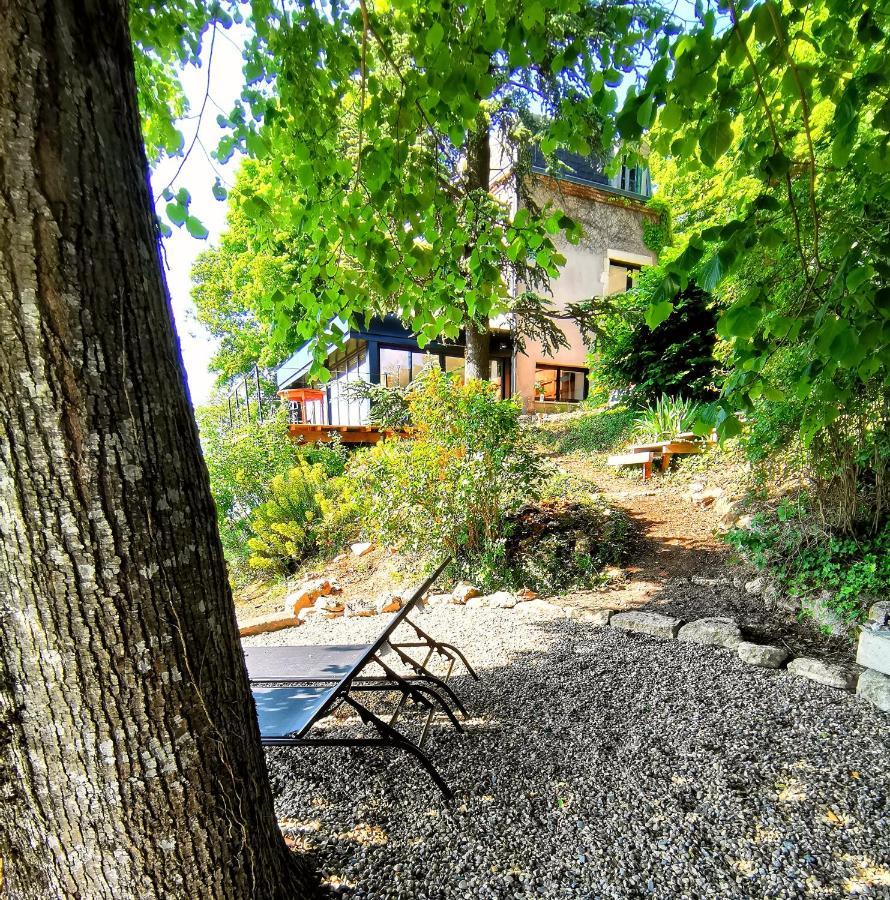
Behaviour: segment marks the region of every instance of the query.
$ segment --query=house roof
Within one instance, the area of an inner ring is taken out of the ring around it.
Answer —
[[[533,173],[550,177],[577,185],[594,187],[637,200],[648,199],[649,193],[625,190],[616,184],[617,178],[611,178],[603,172],[607,162],[593,154],[584,155],[558,148],[549,163],[538,145],[533,145],[530,168]]]

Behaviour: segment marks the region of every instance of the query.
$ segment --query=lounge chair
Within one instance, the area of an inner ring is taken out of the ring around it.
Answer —
[[[249,647],[244,650],[250,680],[254,685],[273,683],[288,686],[270,687],[253,686],[262,742],[269,746],[390,746],[410,752],[419,759],[445,796],[450,799],[451,791],[421,748],[437,706],[443,710],[457,729],[461,730],[460,723],[439,692],[445,693],[464,716],[465,709],[447,681],[459,660],[474,679],[478,677],[463,655],[453,645],[436,641],[407,617],[447,565],[446,559],[414,592],[372,643],[356,645]],[[375,738],[323,738],[310,735],[313,725],[343,702],[354,708],[364,723],[373,726],[379,735]],[[393,726],[408,699],[423,706],[428,712],[420,739],[415,743]],[[392,717],[387,722],[371,711],[353,695],[370,691],[399,691],[402,696]],[[383,658],[389,649],[415,674],[406,677],[395,672]],[[441,679],[426,668],[435,654],[447,659],[447,671]],[[400,642],[390,640],[396,629],[403,624],[413,630],[415,640]],[[419,649],[426,651],[421,661],[414,659],[410,651]],[[384,674],[368,674],[367,668],[374,663]]]

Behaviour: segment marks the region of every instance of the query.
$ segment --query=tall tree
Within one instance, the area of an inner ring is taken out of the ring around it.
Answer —
[[[135,93],[134,68],[124,0],[4,0],[0,5],[0,343],[0,779],[0,857],[7,888],[14,897],[300,897],[312,894],[312,879],[287,849],[277,828],[210,497],[161,270]]]
[[[569,218],[525,191],[529,158],[520,151],[536,143],[551,159],[556,149],[608,153],[613,142],[609,115],[616,105],[615,87],[636,68],[639,50],[657,34],[661,17],[645,2],[603,0],[527,0],[521,3],[362,0],[359,4],[305,3],[263,21],[247,51],[245,102],[230,117],[232,133],[219,148],[223,158],[239,146],[261,159],[262,166],[240,181],[235,197],[239,235],[249,253],[280,259],[290,281],[281,288],[272,277],[254,312],[283,348],[314,337],[319,362],[326,356],[331,321],[394,311],[424,341],[466,333],[468,375],[488,378],[488,331],[491,318],[505,312],[515,316],[518,332],[535,336],[551,347],[565,340],[549,314],[548,285],[563,263],[552,238],[561,231],[576,239],[579,229]],[[221,294],[206,283],[213,267],[202,266],[205,295],[217,311]],[[521,210],[505,202],[512,191],[523,193]],[[174,215],[181,218],[182,206],[170,198]]]

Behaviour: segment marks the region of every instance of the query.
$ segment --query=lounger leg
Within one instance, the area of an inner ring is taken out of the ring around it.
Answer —
[[[442,777],[438,772],[427,755],[416,744],[372,713],[350,696],[346,695],[345,701],[353,707],[365,724],[373,725],[380,735],[393,746],[400,748],[414,755],[420,762],[437,785],[447,801],[453,800],[453,793]]]
[[[406,617],[404,622],[409,625],[422,640],[429,646],[433,648],[438,652],[447,651],[456,655],[466,668],[468,672],[476,681],[480,679],[461,651],[457,649],[454,645],[437,641],[417,626],[416,624]],[[443,655],[448,655],[447,652]]]
[[[410,698],[427,707],[430,711],[429,721],[432,717],[434,710],[428,699],[422,695],[424,691],[428,692],[441,707],[457,730],[462,731],[464,730],[451,710],[436,691],[425,685],[419,686],[408,681],[401,676],[384,663],[379,657],[375,655],[374,660],[381,668],[389,679],[395,683],[402,692],[403,696],[402,701],[390,721],[390,725],[394,725],[405,699]],[[424,741],[421,737],[421,746]]]
[[[416,645],[390,645],[404,663],[417,673],[419,678],[430,681],[449,696],[463,716],[467,717],[467,712],[457,695],[447,683],[438,677],[426,670],[423,663],[419,663],[401,649],[402,646],[426,646],[421,644]]]

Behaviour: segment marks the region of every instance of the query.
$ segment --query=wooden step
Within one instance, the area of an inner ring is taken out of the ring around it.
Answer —
[[[607,464],[611,466],[629,465],[633,465],[651,463],[655,455],[656,454],[650,451],[646,452],[632,452],[608,456]]]

